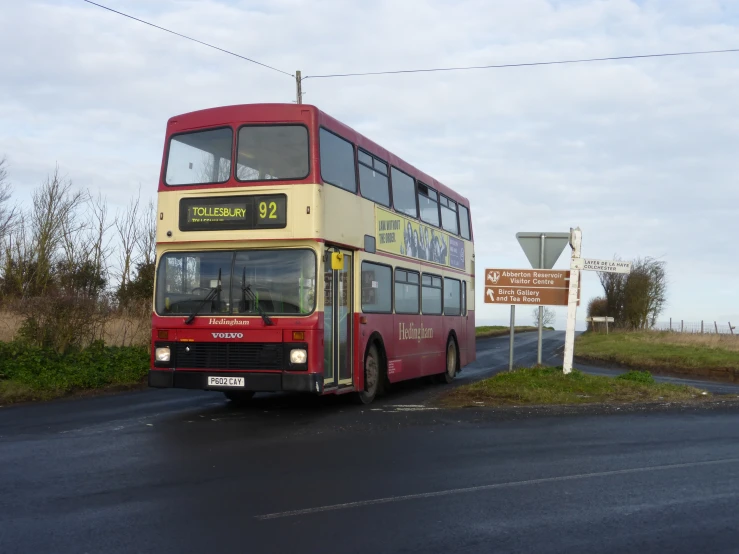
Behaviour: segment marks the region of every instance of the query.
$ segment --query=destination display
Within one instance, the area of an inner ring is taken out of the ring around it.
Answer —
[[[279,228],[284,228],[287,224],[287,199],[285,194],[277,195],[261,195],[191,198],[184,198],[180,200],[179,216],[179,227],[181,231],[228,230],[245,230]]]
[[[461,269],[465,269],[465,254],[463,241],[439,229],[405,217],[399,214],[385,210],[376,206],[375,211],[377,242],[377,250],[383,251],[420,260],[428,261],[450,267]]]

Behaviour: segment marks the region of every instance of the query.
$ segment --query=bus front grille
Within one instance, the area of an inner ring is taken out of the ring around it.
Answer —
[[[241,370],[279,370],[284,368],[283,344],[222,342],[216,343],[178,342],[175,348],[175,367],[186,369],[218,369]]]

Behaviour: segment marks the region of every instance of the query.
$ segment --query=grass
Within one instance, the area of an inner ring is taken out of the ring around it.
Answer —
[[[508,335],[510,331],[510,326],[480,326],[476,328],[476,338],[483,338]],[[515,333],[538,331],[538,327],[532,326],[517,326],[513,328]],[[544,326],[544,330],[554,330],[553,327]]]
[[[670,370],[694,374],[710,374],[716,376],[723,372],[732,377],[736,371],[739,375],[739,337],[722,335],[699,335],[664,332],[642,331],[644,332],[614,332],[607,334],[589,332],[577,337],[575,345],[575,354],[578,358],[616,363],[624,366],[652,370]]]
[[[490,378],[468,385],[458,387],[442,398],[441,404],[446,407],[512,406],[531,405],[573,405],[611,403],[619,404],[661,402],[702,402],[712,397],[696,388],[679,385],[656,383],[648,372],[630,372],[615,378],[587,375],[576,370],[565,376],[561,368],[526,368],[498,374]]]
[[[64,355],[18,342],[0,343],[0,405],[23,401],[44,400],[85,392],[137,387],[144,383],[148,373],[149,355],[147,347],[127,347],[105,346],[101,343],[96,343],[87,348]]]

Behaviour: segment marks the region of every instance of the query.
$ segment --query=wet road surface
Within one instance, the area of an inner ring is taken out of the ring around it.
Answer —
[[[219,393],[157,390],[0,409],[0,553],[43,553],[344,552],[738,552],[739,538],[736,509],[739,492],[739,411],[726,409],[604,415],[542,415],[484,410],[436,410],[428,402],[445,387],[419,382],[404,384],[371,406],[356,406],[345,397],[324,398],[264,395],[247,409],[232,408]],[[468,382],[507,368],[508,338],[480,340],[477,363],[464,369],[458,383]],[[536,361],[536,333],[516,336],[516,365],[529,365]],[[544,341],[545,363],[560,364],[563,333],[547,332]],[[719,384],[724,393],[739,389]]]

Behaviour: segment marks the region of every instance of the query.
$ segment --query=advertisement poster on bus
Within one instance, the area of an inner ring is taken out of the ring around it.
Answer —
[[[377,243],[377,249],[383,251],[460,269],[465,269],[464,242],[437,228],[426,225],[398,214],[375,207]]]

